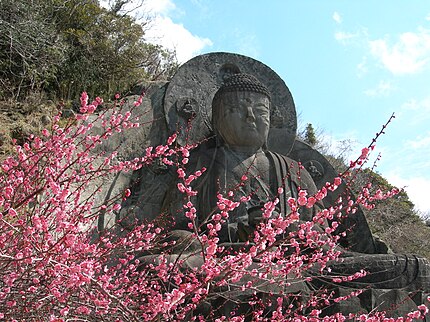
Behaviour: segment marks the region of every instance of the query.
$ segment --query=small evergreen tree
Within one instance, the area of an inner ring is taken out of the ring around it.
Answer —
[[[312,146],[313,148],[317,143],[318,141],[316,137],[315,131],[311,123],[308,123],[306,127],[305,134],[305,142]]]

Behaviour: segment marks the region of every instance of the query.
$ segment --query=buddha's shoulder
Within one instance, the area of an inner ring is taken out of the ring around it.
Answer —
[[[297,168],[297,169],[301,168],[300,163],[297,161],[285,155],[275,152],[271,151],[267,151],[266,154],[269,158],[274,160],[275,161],[281,162],[284,163],[290,167]]]

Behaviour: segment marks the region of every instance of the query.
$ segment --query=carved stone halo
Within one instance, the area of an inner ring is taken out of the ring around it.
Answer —
[[[272,98],[271,115],[271,129],[269,133],[268,146],[270,150],[287,155],[293,144],[296,133],[297,125],[296,113],[292,95],[283,80],[269,67],[258,61],[246,56],[228,53],[219,52],[200,55],[190,60],[180,67],[168,85],[164,100],[164,108],[169,131],[179,133],[178,142],[182,144],[199,142],[213,135],[211,120],[212,115],[211,106],[214,95],[225,79],[236,73],[246,73],[255,76],[269,89]]]

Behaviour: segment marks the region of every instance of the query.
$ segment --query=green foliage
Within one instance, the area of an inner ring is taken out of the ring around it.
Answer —
[[[61,34],[57,33],[55,25],[46,15],[46,5],[43,1],[1,0],[0,6],[0,96],[16,98],[25,96],[29,92],[48,86],[54,82],[60,65],[66,61],[66,44],[61,41]]]
[[[25,0],[5,0],[0,3],[0,60],[1,74],[0,95],[17,99],[25,97],[29,92],[36,90],[46,91],[54,97],[67,100],[76,98],[83,89],[92,94],[108,96],[128,89],[133,85],[143,80],[166,79],[172,75],[177,66],[174,54],[160,47],[144,42],[144,26],[128,15],[120,15],[116,9],[111,11],[101,7],[96,0],[36,0],[29,2]]]
[[[305,134],[305,142],[312,146],[313,148],[317,143],[318,141],[316,136],[315,131],[311,123],[308,123],[306,127]]]

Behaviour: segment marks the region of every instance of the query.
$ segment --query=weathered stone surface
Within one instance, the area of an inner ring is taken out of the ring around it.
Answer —
[[[212,53],[198,56],[181,66],[167,87],[164,103],[164,108],[170,132],[180,131],[182,140],[185,139],[188,117],[194,117],[191,122],[189,138],[196,143],[213,134],[211,105],[214,94],[229,75],[239,72],[256,76],[269,90],[272,96],[271,121],[271,129],[274,129],[275,135],[269,135],[276,144],[287,144],[283,150],[289,150],[296,134],[297,122],[295,109],[292,95],[282,79],[269,67],[258,61],[246,56],[229,53]]]
[[[131,121],[137,116],[142,125],[137,128],[133,128],[121,133],[115,133],[101,145],[94,149],[92,153],[97,154],[101,152],[111,153],[115,151],[118,153],[116,160],[130,160],[145,155],[145,151],[146,147],[164,144],[167,138],[167,128],[162,107],[162,102],[166,87],[166,82],[148,82],[142,85],[145,91],[145,95],[140,106],[135,107],[134,102],[138,100],[139,95],[132,95],[125,98],[122,108],[123,112],[131,111]],[[97,196],[96,205],[100,205],[117,194],[122,192],[131,185],[133,174],[131,173],[122,172],[117,175],[108,174],[94,182],[94,187],[101,186],[102,190]],[[116,222],[117,218],[113,216],[106,216],[102,214],[98,221],[98,231],[111,227]],[[144,177],[145,185],[154,186],[155,182],[160,182],[160,178],[145,172]],[[92,130],[92,135],[102,134],[103,130],[99,121],[94,123]],[[87,122],[94,122],[98,117],[98,115],[92,115]],[[153,187],[152,198],[156,198],[156,189]],[[92,194],[93,190],[88,188],[88,196]],[[109,117],[109,111],[107,111],[107,117]],[[158,203],[162,202],[157,199]]]

